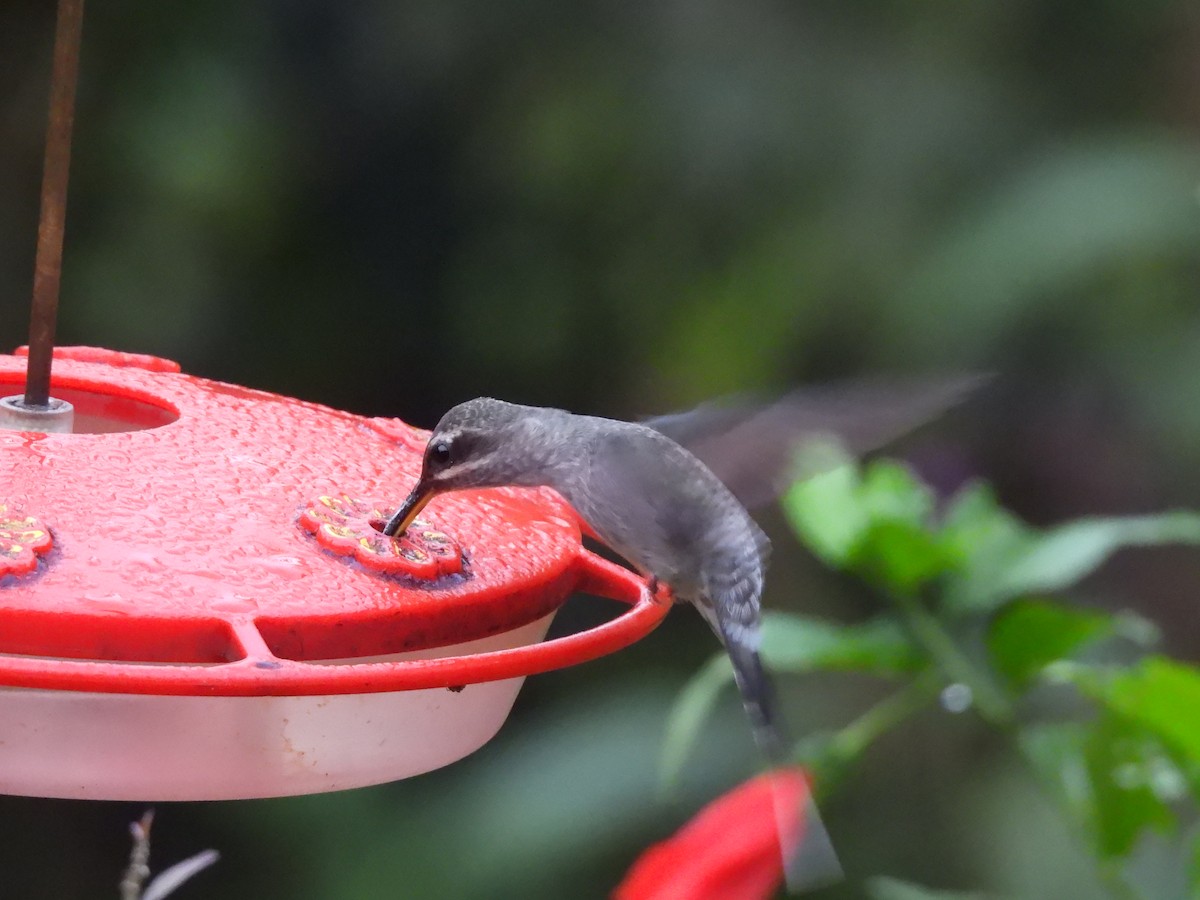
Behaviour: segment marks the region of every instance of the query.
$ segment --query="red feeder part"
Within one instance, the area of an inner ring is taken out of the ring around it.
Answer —
[[[426,434],[393,419],[368,419],[309,403],[181,374],[170,361],[91,348],[56,349],[52,393],[75,407],[75,434],[0,431],[0,722],[0,792],[23,795],[148,801],[267,797],[343,789],[408,777],[448,764],[479,748],[500,729],[525,676],[581,662],[623,648],[655,628],[669,608],[650,596],[641,578],[584,550],[577,518],[550,490],[500,489],[439,496],[398,542],[378,530],[417,477]],[[575,590],[615,599],[630,607],[598,628],[542,642],[558,607]],[[24,380],[24,360],[0,355],[0,395],[18,392]]]

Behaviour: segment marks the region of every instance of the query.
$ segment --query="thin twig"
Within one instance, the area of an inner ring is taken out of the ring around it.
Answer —
[[[150,874],[149,864],[150,848],[150,833],[154,815],[153,809],[148,809],[139,820],[130,824],[130,830],[133,841],[129,862],[120,884],[120,900],[139,900],[143,884]]]
[[[916,713],[930,706],[935,700],[938,694],[937,684],[926,674],[916,677],[898,691],[884,698],[837,732],[830,742],[830,751],[839,763],[853,760],[859,756],[876,740]]]
[[[143,887],[149,875],[150,834],[155,812],[151,808],[136,822],[129,824],[133,842],[129,864],[120,883],[120,900],[163,900],[199,872],[215,863],[219,857],[218,851],[210,849],[200,852],[164,870]]]

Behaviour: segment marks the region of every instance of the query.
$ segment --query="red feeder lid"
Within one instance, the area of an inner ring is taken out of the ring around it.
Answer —
[[[640,578],[583,550],[577,518],[559,496],[550,490],[502,489],[446,495],[435,500],[401,542],[383,537],[377,527],[416,480],[426,434],[395,419],[368,419],[318,405],[181,374],[171,361],[92,348],[56,348],[52,394],[75,405],[76,434],[0,433],[0,686],[144,694],[249,695],[335,694],[420,689],[516,677],[591,659],[632,642],[659,623],[668,608],[649,597]],[[624,601],[633,608],[598,628],[550,642],[469,656],[332,666],[319,664],[457,644],[520,627],[549,614],[576,589]],[[0,396],[18,393],[24,384],[25,360],[0,356]]]

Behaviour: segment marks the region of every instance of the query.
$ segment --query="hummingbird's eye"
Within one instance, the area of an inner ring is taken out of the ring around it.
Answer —
[[[445,441],[439,441],[429,446],[428,457],[429,461],[442,467],[451,461],[451,447],[449,442]]]

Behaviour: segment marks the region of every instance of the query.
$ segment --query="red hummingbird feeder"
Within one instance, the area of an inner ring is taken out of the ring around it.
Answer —
[[[573,511],[553,491],[504,488],[443,497],[398,540],[380,533],[392,500],[402,499],[417,476],[426,434],[393,419],[364,418],[306,402],[186,375],[170,360],[85,347],[53,347],[83,0],[59,0],[28,353],[0,357],[0,722],[0,793],[69,798],[152,800],[232,799],[300,794],[363,786],[411,776],[451,763],[485,744],[504,723],[524,677],[614,652],[649,632],[668,612],[636,575],[587,552]],[[542,642],[557,609],[576,590],[611,598],[631,607],[597,628]]]
[[[76,409],[73,434],[0,430],[0,717],[7,725],[0,746],[0,793],[76,798],[170,800],[263,797],[335,790],[399,779],[446,765],[476,750],[499,730],[525,676],[585,661],[619,649],[651,631],[668,612],[638,576],[585,550],[578,520],[559,495],[545,489],[495,489],[440,497],[399,541],[378,532],[391,509],[382,498],[401,498],[417,475],[426,434],[395,419],[364,418],[305,402],[181,374],[170,361],[91,348],[55,349],[54,395]],[[597,628],[542,643],[555,611],[575,590],[611,598],[631,607]],[[25,359],[0,355],[0,395],[24,382]]]

